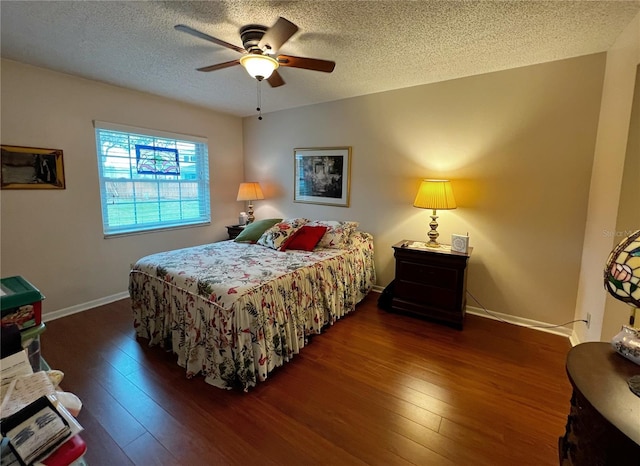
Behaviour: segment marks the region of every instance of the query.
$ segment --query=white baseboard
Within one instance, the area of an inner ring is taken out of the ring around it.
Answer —
[[[572,334],[572,329],[565,327],[559,327],[547,328],[553,326],[553,324],[538,321],[492,311],[491,310],[489,315],[484,309],[471,306],[466,306],[466,312],[470,314],[494,320],[503,321],[515,325],[526,327],[545,332],[562,336],[569,338]]]
[[[576,346],[581,343],[582,343],[577,335],[575,331],[574,331],[569,338],[570,344],[571,342],[572,347]]]
[[[572,329],[566,327],[544,328],[551,326],[551,324],[501,313],[490,311],[491,315],[484,311],[483,309],[467,305],[466,310],[467,313],[481,317],[501,321],[520,326],[529,327],[533,329],[566,337],[570,339],[572,345],[575,346],[575,338]],[[67,308],[47,313],[42,316],[44,321],[50,321],[94,308],[106,304],[123,299],[128,298],[130,294],[126,291],[109,296]],[[373,292],[381,293],[385,288],[375,284],[372,289]]]
[[[49,312],[42,315],[42,319],[44,322],[51,321],[85,311],[96,307],[123,299],[128,298],[130,294],[126,291],[88,302],[55,311]],[[371,290],[380,294],[384,288],[379,286],[374,286]]]
[[[66,308],[51,312],[46,313],[42,315],[42,319],[46,322],[71,315],[88,310],[93,308],[129,297],[128,291],[126,291],[88,302]]]
[[[573,330],[567,327],[544,328],[554,325],[547,323],[496,312],[492,311],[486,312],[483,309],[471,306],[466,306],[466,312],[473,315],[494,320],[506,322],[507,323],[524,327],[529,327],[533,329],[566,337],[570,339],[572,346],[575,346],[573,332]],[[380,293],[384,290],[384,287],[378,286],[373,286],[372,291]]]

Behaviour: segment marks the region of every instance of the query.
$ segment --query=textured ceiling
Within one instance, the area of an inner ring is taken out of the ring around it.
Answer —
[[[174,30],[175,24],[184,24],[228,42],[242,46],[238,31],[244,24],[255,23],[271,26],[281,15],[301,28],[279,51],[284,54],[332,60],[337,64],[332,74],[289,68],[279,70],[287,85],[277,88],[262,84],[263,111],[267,112],[467,76],[605,51],[640,10],[640,1],[431,1],[211,1],[207,2],[157,1],[2,1],[0,5],[1,57],[66,73],[184,101],[240,116],[255,115],[257,83],[239,66],[208,73],[198,72],[196,68],[239,58],[236,52]]]

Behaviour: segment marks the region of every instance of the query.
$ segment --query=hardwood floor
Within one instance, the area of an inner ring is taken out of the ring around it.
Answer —
[[[43,356],[52,367],[64,371],[63,388],[79,396],[84,405],[79,416],[88,450],[85,457],[91,465],[255,465],[365,465],[558,465],[557,440],[564,432],[571,391],[564,369],[565,356],[570,347],[568,339],[467,314],[463,332],[406,316],[391,314],[377,308],[378,293],[371,293],[352,313],[312,341],[293,361],[272,373],[268,380],[247,392],[221,390],[206,384],[201,376],[188,380],[173,355],[134,337],[128,299],[49,322],[41,340]]]

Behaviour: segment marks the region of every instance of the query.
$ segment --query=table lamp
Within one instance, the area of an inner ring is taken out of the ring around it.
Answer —
[[[447,180],[424,179],[420,186],[413,205],[419,208],[432,209],[431,221],[429,225],[431,229],[428,233],[429,240],[426,245],[432,248],[440,248],[441,246],[437,241],[439,234],[437,230],[438,225],[436,211],[439,210],[449,210],[457,207],[453,193],[451,182]]]
[[[637,230],[622,240],[611,252],[605,266],[604,275],[604,287],[613,297],[626,303],[631,306],[629,326],[624,325],[620,333],[614,336],[611,343],[617,352],[634,362],[640,365],[640,331],[637,320],[637,312],[640,307],[640,230]]]
[[[260,200],[265,199],[261,188],[258,182],[245,182],[240,184],[237,197],[237,201],[249,201],[247,213],[247,224],[252,223],[255,219],[252,201],[255,200]]]

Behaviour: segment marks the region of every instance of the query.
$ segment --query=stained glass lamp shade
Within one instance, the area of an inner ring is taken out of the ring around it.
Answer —
[[[632,308],[629,321],[629,326],[623,325],[622,329],[611,341],[612,346],[619,354],[640,365],[640,329],[632,327],[636,325],[636,314],[640,304],[640,230],[637,230],[620,242],[611,253],[607,261],[604,273],[604,284],[607,291],[617,299],[629,304]],[[640,374],[632,377],[628,380],[630,389],[640,397]]]
[[[606,290],[615,298],[629,304],[632,308],[629,325],[634,325],[635,321],[637,308],[640,308],[640,230],[637,230],[622,240],[614,249],[609,256],[606,265],[604,273],[604,285]]]

